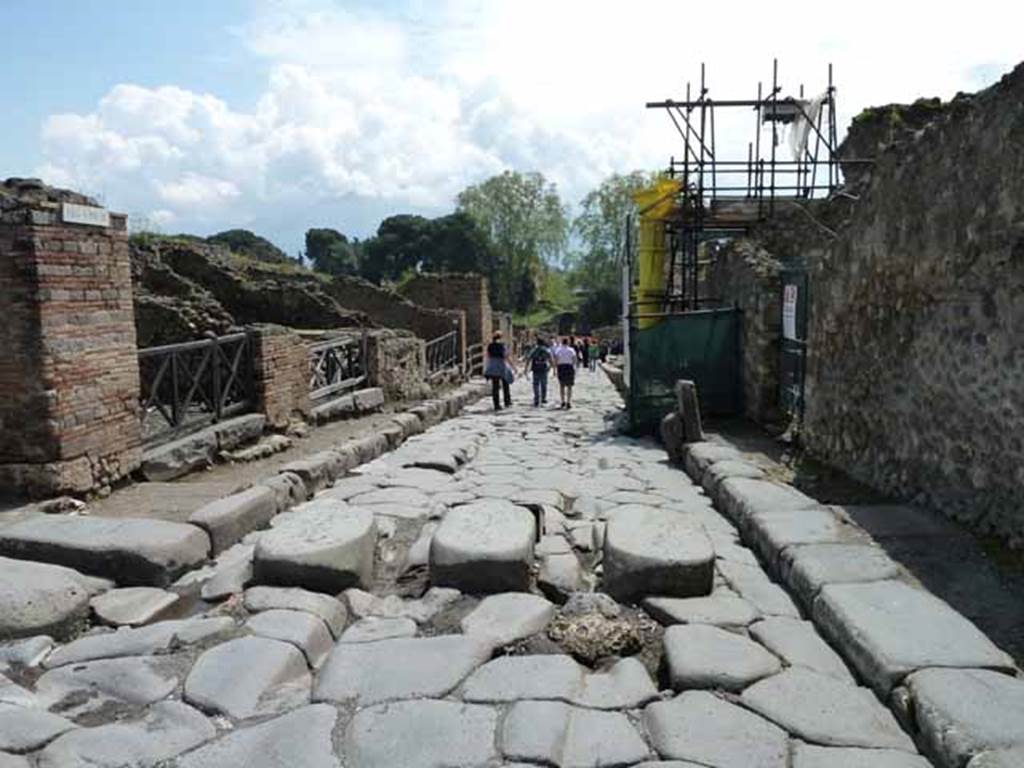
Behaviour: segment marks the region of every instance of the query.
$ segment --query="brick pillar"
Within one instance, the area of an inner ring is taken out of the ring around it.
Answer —
[[[267,417],[268,423],[275,428],[285,428],[294,417],[308,418],[311,408],[309,393],[309,354],[307,346],[302,338],[285,327],[268,324],[253,326],[256,385],[256,391],[260,409]]]
[[[29,181],[10,180],[0,184],[0,456],[0,491],[10,494],[40,496],[97,490],[137,469],[141,459],[140,391],[128,244],[125,216],[110,214],[82,196]]]

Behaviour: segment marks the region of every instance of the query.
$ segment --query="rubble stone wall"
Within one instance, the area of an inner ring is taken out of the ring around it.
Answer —
[[[930,104],[926,119],[910,127],[898,108],[882,108],[855,121],[847,145],[877,155],[872,169],[859,175],[851,217],[834,242],[810,258],[811,294],[804,434],[810,450],[872,486],[943,510],[980,531],[993,531],[1018,543],[1024,542],[1024,236],[1024,64],[990,89],[937,108]]]
[[[0,329],[0,487],[37,495],[85,490],[106,486],[133,471],[140,463],[139,379],[125,216],[111,214],[109,227],[63,223],[61,203],[96,206],[89,198],[37,184],[10,181],[0,188]]]
[[[367,371],[368,385],[383,388],[387,400],[401,400],[429,396],[430,390],[426,383],[427,371],[425,341],[412,335],[391,331],[376,331],[369,334],[367,350]]]

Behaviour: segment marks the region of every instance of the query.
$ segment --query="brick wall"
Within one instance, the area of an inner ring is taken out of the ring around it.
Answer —
[[[484,277],[474,274],[420,274],[401,286],[400,293],[422,307],[445,308],[465,311],[465,338],[468,345],[484,343],[490,340],[493,324],[492,312],[488,296],[488,284]]]
[[[125,216],[111,215],[109,228],[62,223],[60,202],[91,203],[87,198],[38,186],[27,187],[26,199],[18,198],[21,191],[5,183],[0,218],[0,363],[0,490],[42,495],[64,492],[82,492],[106,486],[133,471],[140,462],[139,380]]]
[[[311,406],[309,395],[309,354],[306,342],[298,335],[284,327],[272,325],[260,325],[252,327],[254,334],[256,392],[260,410],[267,416],[268,424],[276,428],[284,428],[292,418],[308,416]]]

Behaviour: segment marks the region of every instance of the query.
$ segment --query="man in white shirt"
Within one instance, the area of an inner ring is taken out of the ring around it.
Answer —
[[[561,409],[567,409],[571,408],[572,389],[574,385],[577,356],[575,349],[569,343],[568,338],[563,338],[561,343],[551,351],[555,360],[557,374],[560,387],[561,403]]]

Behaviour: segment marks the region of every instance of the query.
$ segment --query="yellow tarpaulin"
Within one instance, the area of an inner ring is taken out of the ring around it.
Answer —
[[[665,260],[667,249],[664,220],[675,206],[675,197],[683,187],[683,180],[662,178],[650,187],[634,194],[634,199],[639,209],[639,235],[638,250],[639,270],[636,300],[636,312],[641,316],[636,324],[639,329],[650,328],[659,322],[660,318],[643,316],[648,314],[660,312],[663,308],[665,292]]]

